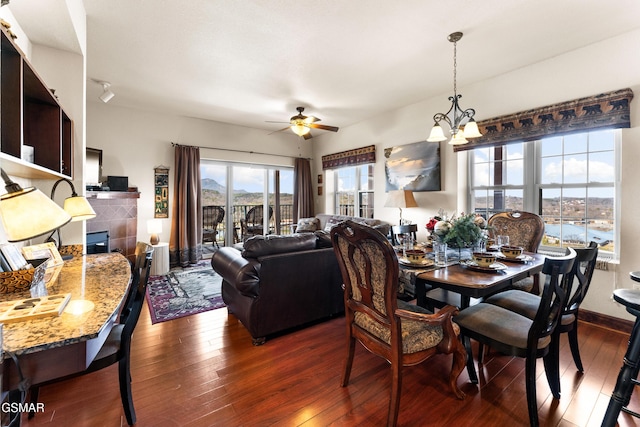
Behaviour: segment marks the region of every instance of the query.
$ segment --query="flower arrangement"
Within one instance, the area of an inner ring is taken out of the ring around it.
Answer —
[[[485,230],[487,226],[486,220],[481,216],[477,214],[465,214],[463,213],[458,216],[454,215],[449,217],[440,209],[437,216],[430,219],[426,226],[427,230],[431,233],[434,238],[443,243],[446,243],[449,247],[458,248],[470,247],[486,237]]]

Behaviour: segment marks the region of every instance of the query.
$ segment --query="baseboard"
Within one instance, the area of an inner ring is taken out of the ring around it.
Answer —
[[[587,310],[580,309],[578,315],[578,319],[582,321],[588,322],[593,324],[620,332],[631,333],[634,323],[633,321],[623,319]]]

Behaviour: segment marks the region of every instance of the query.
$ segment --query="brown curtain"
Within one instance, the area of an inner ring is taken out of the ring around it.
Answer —
[[[202,217],[201,194],[200,161],[199,147],[175,145],[175,179],[172,218],[170,240],[170,266],[185,266],[195,263],[202,258]]]
[[[293,205],[293,223],[296,224],[299,218],[308,218],[314,216],[313,195],[312,180],[311,176],[310,163],[308,159],[300,158],[296,158],[294,166],[294,182]]]

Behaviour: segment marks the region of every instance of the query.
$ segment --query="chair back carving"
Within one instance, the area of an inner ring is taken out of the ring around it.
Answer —
[[[385,330],[393,337],[398,337],[400,331],[398,321],[394,314],[397,308],[397,296],[399,268],[394,250],[384,235],[369,227],[363,226],[350,221],[346,221],[333,228],[331,232],[334,249],[341,269],[345,288],[345,305],[349,317],[353,316],[353,321],[365,331],[371,327]],[[401,346],[399,340],[392,345]],[[372,320],[376,326],[370,325]],[[374,335],[370,335],[373,339],[377,339]]]
[[[534,213],[519,211],[510,211],[506,212],[499,212],[490,217],[488,221],[488,225],[493,236],[500,235],[509,235],[510,245],[520,246],[526,251],[531,252],[537,252],[543,237],[545,227],[544,222],[540,216]]]
[[[577,287],[569,289],[569,295],[565,308],[564,314],[573,314],[577,312],[588,291],[597,260],[598,250],[598,244],[590,241],[590,245],[586,248],[576,248],[577,253],[573,268],[574,279],[574,283],[577,282]]]
[[[529,351],[535,351],[538,347],[538,341],[552,334],[557,326],[561,315],[564,309],[573,278],[573,267],[576,256],[575,250],[571,248],[567,248],[565,256],[559,257],[547,257],[543,266],[542,272],[545,276],[545,282],[542,293],[539,307],[530,329],[528,336],[528,347]]]

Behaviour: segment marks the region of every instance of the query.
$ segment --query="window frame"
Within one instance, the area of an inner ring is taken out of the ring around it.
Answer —
[[[375,163],[365,163],[357,165],[332,169],[333,175],[333,184],[334,214],[339,215],[344,215],[340,210],[340,202],[339,198],[341,194],[348,193],[353,200],[353,215],[348,216],[360,217],[364,209],[370,215],[365,218],[375,218],[374,213],[374,203],[375,198],[374,191]],[[349,169],[355,169],[355,175],[354,180],[356,189],[347,191],[340,191],[339,186],[340,180],[339,173]],[[363,199],[367,199],[372,202],[366,205],[365,209],[361,203]],[[366,167],[367,173],[363,182],[363,171]],[[370,188],[362,188],[365,181]]]
[[[622,133],[621,129],[609,129],[613,134],[614,178],[612,182],[601,183],[595,182],[565,183],[542,183],[542,146],[544,138],[533,141],[521,142],[523,146],[523,185],[499,184],[474,186],[476,149],[470,150],[467,163],[468,167],[468,205],[475,212],[475,194],[478,189],[488,192],[492,189],[523,189],[523,210],[540,214],[542,201],[541,196],[543,189],[600,188],[609,188],[613,186],[614,208],[613,217],[614,225],[613,230],[615,243],[613,252],[607,251],[601,251],[605,254],[609,254],[618,260],[620,249],[621,163],[621,147]],[[541,250],[547,252],[559,252],[558,247],[540,245]],[[498,147],[506,152],[507,144],[491,147],[485,147],[495,151]],[[601,128],[583,132],[584,133],[593,133],[602,131]],[[563,152],[561,156],[569,156],[572,154]],[[490,213],[492,209],[486,208],[484,212]],[[496,163],[495,157],[489,162]],[[585,212],[585,220],[588,213]]]

